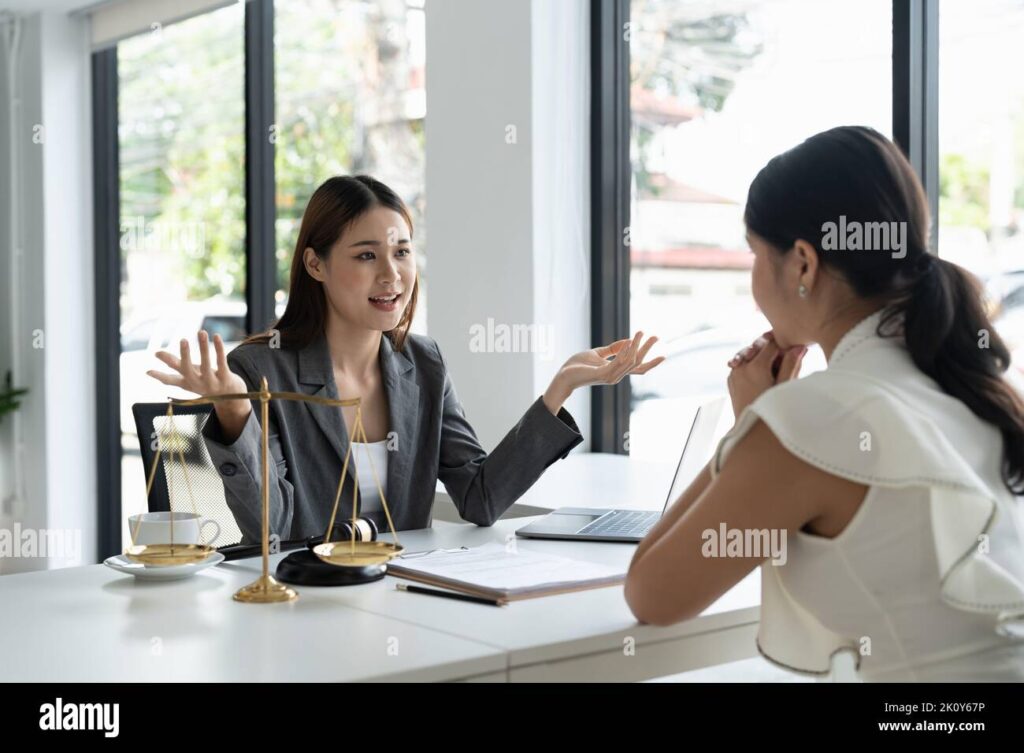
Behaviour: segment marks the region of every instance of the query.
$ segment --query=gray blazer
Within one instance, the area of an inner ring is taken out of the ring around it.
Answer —
[[[402,352],[395,351],[387,337],[381,337],[379,360],[389,408],[390,428],[396,440],[388,454],[386,498],[396,530],[430,527],[437,479],[441,480],[463,519],[486,527],[492,524],[558,459],[563,458],[583,439],[574,420],[564,408],[555,417],[538,398],[489,456],[480,445],[461,405],[436,342],[425,336],[409,335]],[[269,451],[274,462],[270,465],[270,530],[286,540],[325,533],[349,441],[340,408],[281,399],[270,403]],[[261,539],[260,464],[261,431],[258,400],[239,438],[227,445],[215,412],[203,428],[204,441],[223,481],[228,504],[242,533],[242,543],[254,543]],[[265,344],[242,344],[227,355],[228,366],[244,380],[250,390],[258,390],[261,376],[267,376],[270,391],[291,391],[338,399],[325,335],[321,335],[303,350],[272,348]],[[339,520],[351,519],[354,477],[351,458],[339,509]],[[374,519],[381,531],[389,530],[382,510],[364,514]]]

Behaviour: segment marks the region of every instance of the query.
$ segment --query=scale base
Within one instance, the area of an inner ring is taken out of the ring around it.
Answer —
[[[249,603],[275,603],[290,602],[298,599],[298,593],[293,589],[276,581],[272,576],[266,575],[261,577],[256,581],[244,587],[234,594],[233,598],[238,601]]]
[[[325,562],[312,551],[306,549],[291,553],[278,564],[276,575],[280,581],[304,586],[335,586],[356,585],[380,580],[386,575],[387,567],[384,563],[354,566],[341,566]]]

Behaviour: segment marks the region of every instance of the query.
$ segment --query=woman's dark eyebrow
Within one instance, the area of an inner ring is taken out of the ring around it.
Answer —
[[[379,241],[373,240],[365,240],[350,245],[350,249],[351,248],[362,246],[378,246],[382,244]],[[403,239],[396,242],[396,245],[403,244],[407,244],[411,242],[407,239]]]

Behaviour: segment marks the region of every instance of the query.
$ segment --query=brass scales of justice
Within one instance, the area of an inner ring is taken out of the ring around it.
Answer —
[[[292,392],[269,392],[267,379],[263,376],[259,391],[214,395],[192,399],[169,399],[166,416],[168,420],[161,435],[147,480],[147,500],[151,491],[163,448],[163,438],[170,433],[169,452],[173,462],[175,450],[183,473],[193,512],[198,515],[181,443],[175,441],[173,406],[211,405],[223,401],[240,399],[259,400],[261,420],[262,504],[262,575],[255,581],[237,591],[232,598],[246,603],[275,603],[292,601],[298,598],[297,590],[279,582],[269,574],[269,467],[268,463],[269,403],[272,399],[295,400],[335,407],[356,407],[350,442],[343,463],[330,519],[323,543],[315,546],[312,551],[322,561],[338,567],[359,568],[386,563],[401,553],[403,549],[399,542],[372,455],[368,453],[369,463],[394,543],[381,541],[357,541],[355,537],[359,489],[357,471],[354,465],[352,526],[352,538],[347,542],[330,540],[354,443],[368,442],[361,418],[361,398],[335,399]],[[125,550],[125,556],[133,562],[156,567],[200,563],[217,550],[210,544],[175,543],[173,539],[174,525],[174,512],[171,504],[170,519],[171,542],[167,543],[139,545],[135,543],[139,525],[131,533],[132,544]]]

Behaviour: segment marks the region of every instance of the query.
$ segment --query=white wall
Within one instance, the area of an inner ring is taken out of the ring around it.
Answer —
[[[430,229],[427,276],[429,296],[428,331],[441,344],[460,397],[484,447],[492,448],[545,388],[559,366],[570,355],[589,346],[589,241],[587,157],[589,146],[588,53],[589,26],[586,0],[446,0],[426,3],[427,49],[426,188]],[[490,319],[495,326],[541,326],[554,338],[549,360],[540,352],[472,352],[471,327],[487,327]],[[589,394],[582,389],[566,405],[589,438]]]
[[[16,385],[30,387],[20,410],[2,423],[0,499],[5,499],[3,527],[18,523],[24,529],[69,532],[68,540],[80,542],[79,558],[34,558],[0,560],[0,573],[95,562],[96,529],[94,369],[92,215],[88,23],[57,11],[24,16],[14,95],[5,90],[0,140],[10,144],[13,135],[15,172],[11,177],[11,149],[4,148],[3,236],[0,240],[0,267],[3,271],[0,297],[4,334],[0,342],[0,375],[12,368]],[[17,216],[10,216],[10,190],[18,196]],[[0,62],[6,81],[8,60]],[[20,232],[11,239],[11,221]],[[13,107],[16,122],[8,121]]]

